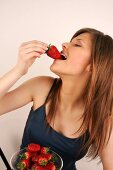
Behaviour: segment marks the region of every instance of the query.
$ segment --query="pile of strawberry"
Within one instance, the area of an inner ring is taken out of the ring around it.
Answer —
[[[54,157],[52,153],[49,153],[50,149],[49,147],[42,147],[38,144],[37,144],[32,143],[27,146],[29,147],[27,147],[25,152],[19,155],[19,161],[17,165],[17,169],[20,170],[30,170],[28,169],[33,170],[56,170],[55,161],[56,158]]]

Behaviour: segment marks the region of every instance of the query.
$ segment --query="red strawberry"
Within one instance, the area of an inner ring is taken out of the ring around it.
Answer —
[[[36,170],[37,164],[33,164],[31,167],[31,170]]]
[[[46,166],[46,170],[56,170],[56,165],[55,167],[54,163],[48,163]]]
[[[37,161],[38,164],[43,166],[47,165],[48,161],[47,157],[45,156],[47,155],[41,154],[40,154],[38,158],[38,163]]]
[[[17,165],[17,168],[20,170],[25,170],[29,168],[30,167],[30,163],[28,159],[23,159],[25,160],[21,160]]]
[[[37,163],[38,162],[38,158],[39,156],[40,155],[36,154],[32,156],[32,161]]]
[[[50,148],[49,150],[49,147],[42,147],[40,151],[42,154],[47,154],[45,153],[49,152]]]
[[[61,59],[61,55],[57,48],[53,45],[49,45],[48,50],[47,49],[46,54],[50,57],[54,59]]]
[[[48,153],[45,154],[45,155],[48,161],[50,161],[52,158],[52,154]]]
[[[26,151],[26,152],[21,154],[20,157],[22,159],[30,159],[32,155],[30,152]]]
[[[41,145],[32,143],[28,145],[27,150],[30,152],[38,152],[40,150],[40,146]]]
[[[35,164],[31,167],[31,170],[46,170],[45,167]]]

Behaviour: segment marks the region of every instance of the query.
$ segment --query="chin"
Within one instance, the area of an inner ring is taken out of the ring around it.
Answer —
[[[61,74],[54,66],[55,65],[51,65],[50,68],[51,72],[52,72],[58,76],[59,76],[60,78]]]
[[[59,76],[58,72],[52,67],[52,64],[50,67],[51,72],[52,72],[57,75]]]
[[[54,73],[56,73],[56,69],[53,63],[50,67],[50,70]]]

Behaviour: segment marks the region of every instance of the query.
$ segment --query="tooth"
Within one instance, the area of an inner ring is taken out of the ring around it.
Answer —
[[[61,54],[65,57],[66,58],[65,54]]]
[[[62,57],[66,59],[67,59],[67,58],[63,52],[61,52]]]

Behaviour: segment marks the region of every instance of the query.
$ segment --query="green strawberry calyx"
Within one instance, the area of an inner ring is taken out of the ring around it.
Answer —
[[[47,165],[47,161],[44,161],[44,160],[40,162],[40,165],[43,166]]]
[[[18,162],[17,167],[19,170],[23,170],[25,168],[25,164],[23,163],[19,163]]]
[[[48,48],[46,52],[46,53],[50,50],[51,44],[51,42],[48,46]]]

